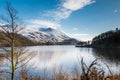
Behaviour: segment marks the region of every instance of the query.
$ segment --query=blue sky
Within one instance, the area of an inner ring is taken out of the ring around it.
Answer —
[[[113,30],[118,27],[119,29],[120,27],[120,0],[7,0],[8,1],[12,4],[13,7],[19,11],[19,15],[22,19],[25,25],[33,29],[36,29],[40,27],[49,27],[63,31],[65,33],[70,36],[81,40],[86,40],[84,41],[91,39],[95,36],[101,33],[109,30]],[[4,14],[4,8],[6,1],[6,0],[0,0],[0,14]]]

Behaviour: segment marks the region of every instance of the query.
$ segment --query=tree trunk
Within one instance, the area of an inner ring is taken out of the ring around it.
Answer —
[[[12,70],[11,80],[14,80],[14,74],[15,70],[14,57],[14,33],[11,35],[13,36],[12,40],[11,51],[11,63],[12,63],[11,65],[12,67],[11,66]]]

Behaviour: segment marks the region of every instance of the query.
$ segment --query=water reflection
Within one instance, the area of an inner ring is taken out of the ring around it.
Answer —
[[[105,59],[103,60],[106,61],[110,63],[112,62],[113,63],[117,63],[119,66],[120,62],[120,49],[116,48],[112,49],[114,48],[93,48],[92,50],[95,56],[101,59]]]
[[[34,63],[34,66],[37,68],[41,69],[45,67],[46,66],[48,67],[46,68],[51,68],[55,66],[56,65],[58,65],[69,66],[67,65],[71,66],[69,65],[73,66],[71,65],[75,62],[76,56],[76,54],[74,54],[76,51],[76,49],[72,46],[73,47],[69,46],[70,47],[66,46],[61,46],[63,47],[59,46],[50,46],[52,47],[46,46],[40,46],[42,47],[39,46],[37,47],[36,47],[35,51],[37,52],[35,53],[36,55],[31,61],[30,63]]]
[[[31,49],[37,52],[33,53],[37,55],[30,61],[30,65],[32,63],[34,63],[34,67],[36,67],[36,69],[44,69],[42,68],[47,67],[49,69],[55,66],[56,65],[61,65],[66,69],[70,70],[75,64],[79,65],[78,60],[78,56],[80,60],[83,57],[86,64],[88,65],[94,60],[97,58],[99,58],[100,63],[104,64],[102,63],[104,62],[106,63],[113,68],[117,65],[119,65],[120,63],[120,57],[119,59],[120,54],[120,50],[118,49],[101,49],[85,48],[77,48],[73,46],[36,46],[38,47],[29,47],[30,51]],[[112,63],[112,67],[111,65]]]

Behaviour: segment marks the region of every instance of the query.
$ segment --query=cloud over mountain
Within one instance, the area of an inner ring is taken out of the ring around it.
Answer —
[[[37,19],[33,20],[29,20],[29,23],[33,25],[30,27],[35,27],[35,26],[39,28],[42,27],[51,28],[56,29],[61,26],[60,24],[53,22],[45,20],[42,20]]]

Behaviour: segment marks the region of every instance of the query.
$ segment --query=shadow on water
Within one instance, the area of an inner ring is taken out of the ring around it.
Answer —
[[[94,55],[99,58],[104,60],[110,63],[112,62],[118,64],[120,64],[120,49],[116,48],[94,48],[92,49],[93,55]]]

